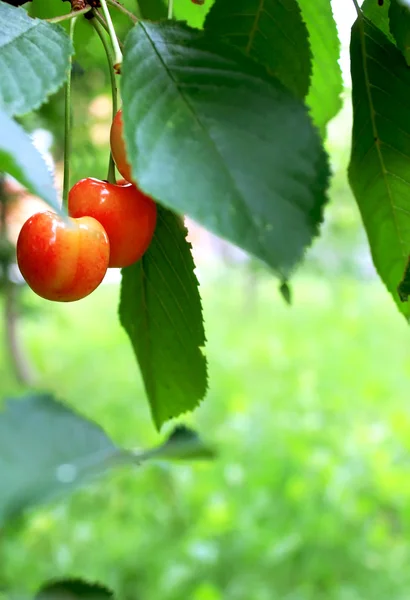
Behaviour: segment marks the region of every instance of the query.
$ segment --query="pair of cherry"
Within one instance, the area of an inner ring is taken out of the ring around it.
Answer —
[[[17,242],[17,260],[21,273],[30,287],[41,297],[56,301],[74,301],[85,297],[95,290],[102,281],[109,267],[126,267],[138,261],[149,247],[156,225],[156,204],[132,182],[130,166],[127,161],[122,132],[122,113],[120,109],[113,120],[110,136],[111,151],[117,167],[124,179],[114,184],[92,178],[82,179],[71,188],[68,198],[68,218],[48,211],[37,213],[28,219],[23,226]]]

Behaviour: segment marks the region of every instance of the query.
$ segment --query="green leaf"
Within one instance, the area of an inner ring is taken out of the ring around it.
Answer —
[[[297,0],[222,0],[216,0],[207,16],[204,27],[209,32],[217,35],[243,51],[247,55],[258,61],[266,67],[270,73],[276,77],[298,97],[303,99],[307,94],[310,85],[311,65],[311,54],[306,26],[302,18],[301,13]]]
[[[19,400],[9,400],[0,414],[0,523],[31,506],[44,502],[60,494],[67,493],[83,483],[105,473],[122,458],[122,453],[109,439],[100,427],[78,415],[71,410],[48,395],[29,395]]]
[[[167,4],[164,0],[138,0],[139,11],[141,18],[145,19],[149,19],[155,21],[167,18],[168,11]]]
[[[164,444],[150,451],[134,456],[138,461],[150,459],[183,460],[213,459],[216,455],[213,449],[204,443],[196,432],[182,425],[178,425],[173,431]]]
[[[289,282],[283,281],[285,282],[282,282],[279,288],[280,293],[282,296],[286,304],[290,306],[292,303],[292,291],[288,283]]]
[[[342,106],[341,94],[343,90],[343,81],[340,67],[338,63],[340,52],[340,44],[336,24],[333,17],[331,3],[327,0],[298,0],[302,13],[303,18],[307,25],[311,50],[313,54],[311,83],[306,101],[311,110],[312,119],[324,136],[326,132],[326,127],[329,121],[336,116]]]
[[[6,114],[0,108],[0,172],[4,172],[10,174],[35,195],[43,199],[53,208],[58,211],[60,210],[58,199],[52,176],[48,168],[41,155],[32,143],[30,139],[24,130]]]
[[[213,451],[201,441],[195,432],[181,428],[177,429],[166,442],[153,449],[139,452],[124,450],[116,446],[99,426],[81,416],[68,407],[46,394],[32,394],[19,399],[8,400],[0,414],[0,527],[9,519],[19,515],[29,508],[57,497],[71,493],[78,487],[106,474],[114,467],[139,464],[152,459],[163,460],[209,458],[214,456]]]
[[[114,600],[114,595],[112,591],[98,583],[92,583],[84,581],[80,579],[65,579],[48,582],[42,586],[40,590],[36,594],[34,600],[79,600],[83,599],[90,600]]]
[[[410,295],[410,257],[406,266],[405,271],[400,282],[398,286],[398,291],[399,297],[402,302],[407,302]]]
[[[29,17],[24,9],[13,7],[0,1],[0,107],[10,114],[21,115],[39,107],[47,98],[51,94],[57,91],[65,81],[69,64],[69,58],[73,51],[72,45],[67,35],[60,26]]]
[[[201,303],[190,245],[186,240],[186,229],[181,218],[158,206],[158,219],[154,238],[148,250],[139,262],[123,270],[120,307],[120,320],[130,339],[140,366],[155,423],[158,428],[168,419],[195,408],[206,393],[207,385],[206,360],[201,350],[205,343]]]
[[[402,0],[390,0],[389,16],[390,30],[396,41],[398,47],[402,52],[407,64],[410,65],[410,9],[409,5],[403,3]]]
[[[190,29],[182,24],[169,23],[157,24],[140,22],[128,35],[125,45],[122,81],[124,127],[127,149],[134,176],[143,190],[163,204],[181,214],[186,214],[214,233],[231,241],[266,262],[285,279],[293,269],[316,234],[321,221],[328,179],[327,158],[318,135],[302,103],[291,95],[280,82],[266,74],[266,70],[229,45],[219,42],[212,36]]]
[[[370,21],[386,35],[390,41],[395,44],[395,40],[390,31],[389,22],[389,14],[390,0],[383,0],[381,5],[378,0],[365,0],[362,5],[361,9],[366,18]]]
[[[351,159],[349,169],[349,180],[360,209],[369,240],[375,266],[402,313],[409,319],[409,305],[400,302],[397,288],[402,278],[410,252],[410,205],[409,201],[410,185],[409,169],[410,159],[410,73],[400,52],[377,27],[364,17],[359,16],[352,29],[351,48],[351,57],[353,108],[354,117]]]

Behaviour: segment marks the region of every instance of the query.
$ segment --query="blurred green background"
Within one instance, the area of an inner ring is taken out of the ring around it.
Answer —
[[[294,285],[295,306],[289,308],[278,295],[276,282],[261,272],[251,297],[243,268],[221,267],[216,271],[202,273],[211,385],[207,399],[191,418],[185,419],[219,448],[219,458],[213,463],[173,466],[158,464],[121,472],[63,502],[32,512],[24,520],[3,531],[0,540],[0,588],[33,590],[46,578],[70,575],[99,580],[113,587],[120,599],[165,600],[325,599],[405,599],[409,598],[410,522],[410,414],[406,392],[410,374],[407,328],[379,283],[363,283],[348,277],[299,276]],[[32,311],[25,317],[23,335],[41,377],[41,388],[52,391],[85,415],[98,421],[117,442],[131,448],[157,443],[160,438],[153,428],[132,351],[116,318],[117,285],[105,285],[84,301],[70,305],[57,305],[26,297]],[[0,375],[2,397],[19,392],[2,355]]]
[[[406,391],[410,377],[409,336],[405,323],[373,271],[359,215],[346,180],[350,123],[349,92],[344,110],[330,127],[328,146],[335,174],[321,239],[310,250],[292,285],[293,307],[286,306],[278,291],[278,283],[261,265],[249,262],[197,231],[193,233],[207,329],[210,387],[208,397],[194,414],[184,419],[219,449],[218,459],[213,463],[175,465],[155,464],[118,473],[62,502],[34,511],[0,532],[0,589],[31,593],[47,578],[70,576],[96,580],[111,586],[121,600],[402,600],[410,598],[410,410]],[[20,334],[39,376],[38,389],[50,391],[86,416],[100,423],[116,442],[129,448],[157,444],[172,427],[172,423],[159,435],[153,427],[139,372],[129,343],[117,319],[118,284],[106,284],[83,301],[69,305],[49,304],[24,289]],[[101,50],[85,22],[79,32],[82,49],[78,54],[74,82],[74,142],[72,183],[84,176],[104,177],[107,164],[110,112],[107,75]],[[53,133],[52,155],[59,161],[62,149],[62,96],[59,92],[39,114],[24,120],[31,130],[41,127]],[[14,380],[5,344],[0,349],[0,398],[18,395],[25,390]],[[46,17],[57,2],[32,3]],[[119,24],[124,34],[129,25],[121,18]]]

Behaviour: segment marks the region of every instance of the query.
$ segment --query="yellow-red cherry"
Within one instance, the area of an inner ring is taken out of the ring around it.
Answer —
[[[108,237],[102,225],[96,220],[88,216],[84,218],[76,219],[60,216],[52,212],[47,211],[34,214],[24,224],[19,235],[16,248],[18,265],[25,280],[34,292],[45,299],[64,302],[76,301],[87,296],[95,290],[103,280],[108,267],[110,250]]]
[[[85,216],[92,216],[101,223],[107,233],[110,243],[110,254],[109,267],[126,267],[138,261],[148,248],[155,230],[157,211],[155,202],[133,184],[126,182],[115,184],[93,178],[85,178],[76,183],[70,191],[68,198],[68,208],[70,216],[77,218]]]
[[[125,145],[123,135],[123,131],[122,108],[116,114],[111,125],[110,136],[110,143],[112,156],[118,170],[127,182],[133,182],[130,165],[127,158]]]

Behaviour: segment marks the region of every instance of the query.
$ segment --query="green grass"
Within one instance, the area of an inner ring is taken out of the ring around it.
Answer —
[[[381,284],[349,281],[298,279],[294,287],[294,307],[287,307],[277,293],[277,282],[262,275],[255,289],[240,272],[228,271],[204,274],[202,289],[207,327],[210,386],[208,397],[195,414],[185,419],[219,448],[219,460],[208,464],[170,466],[161,464],[119,473],[59,503],[31,513],[21,525],[0,537],[0,587],[32,592],[45,578],[70,575],[99,580],[114,588],[120,600],[406,600],[410,593],[410,480],[409,331]],[[118,288],[105,286],[84,301],[67,306],[35,301],[41,309],[25,320],[23,334],[41,376],[41,389],[50,390],[87,416],[98,421],[117,442],[130,447],[154,444],[163,438],[154,429],[130,345],[116,320]],[[4,355],[0,362],[0,394],[2,398],[20,392],[11,377]]]

